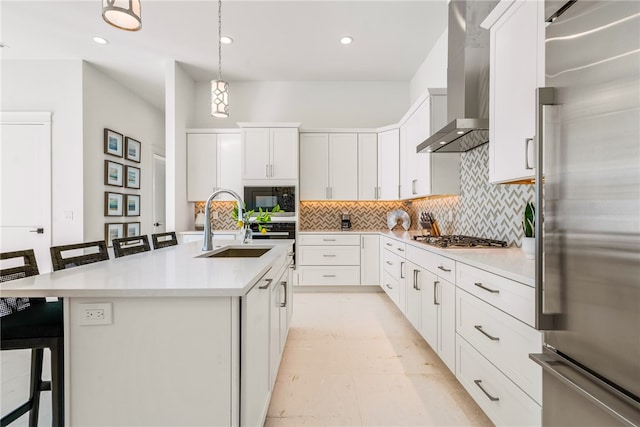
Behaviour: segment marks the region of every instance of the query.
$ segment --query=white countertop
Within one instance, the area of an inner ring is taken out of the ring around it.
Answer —
[[[420,233],[416,231],[396,231],[384,230],[380,231],[364,230],[353,230],[349,231],[329,230],[320,231],[313,230],[311,231],[301,231],[300,234],[378,234],[385,237],[389,237],[417,247],[490,272],[532,287],[535,287],[535,260],[526,259],[521,249],[512,247],[508,248],[490,248],[482,249],[478,248],[470,249],[454,248],[442,249],[412,240],[413,236]]]
[[[266,273],[274,262],[287,253],[291,240],[263,240],[250,242],[242,246],[272,247],[274,248],[259,258],[197,258],[207,252],[202,252],[202,242],[193,242],[137,254],[7,282],[2,284],[2,296],[7,297],[13,296],[36,297],[40,296],[61,297],[146,297],[241,296],[247,293],[260,277]],[[236,246],[240,245],[236,240],[213,240],[214,246]]]

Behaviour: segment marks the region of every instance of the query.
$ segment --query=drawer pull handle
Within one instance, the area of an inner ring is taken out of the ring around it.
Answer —
[[[474,328],[493,341],[499,341],[500,339],[499,337],[495,337],[489,334],[482,329],[482,325],[475,325]]]
[[[388,289],[392,289],[392,287],[388,284],[386,284],[386,286]]]
[[[393,263],[389,261],[386,261],[386,264],[391,265],[393,265]]]
[[[264,280],[268,283],[266,285],[260,286],[259,285],[259,289],[266,289],[270,286],[272,281],[274,280],[272,279],[266,279]]]
[[[329,242],[329,241],[333,242],[337,240],[335,239],[323,239],[323,241]]]
[[[328,278],[332,278],[336,277],[335,275],[331,274],[327,275],[328,274],[326,274],[322,276]]]
[[[500,293],[500,291],[495,289],[493,289],[483,286],[484,285],[480,282],[475,282],[474,285],[491,293],[496,293],[496,294]]]
[[[392,244],[390,243],[386,243],[386,246],[392,246]]]
[[[403,252],[406,251],[402,248],[395,248],[399,251]]]
[[[497,397],[492,396],[482,387],[481,382],[483,381],[479,380],[474,380],[474,382],[483,392],[491,401],[495,402],[501,400]]]
[[[336,255],[334,254],[323,254],[323,257],[329,257],[333,258],[331,257],[336,257]]]
[[[437,268],[445,272],[451,272],[451,269],[447,269],[444,267],[440,265]]]

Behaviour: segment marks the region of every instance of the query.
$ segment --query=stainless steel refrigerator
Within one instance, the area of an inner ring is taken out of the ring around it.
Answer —
[[[536,298],[537,328],[544,331],[544,353],[530,356],[543,367],[543,424],[551,426],[585,426],[640,425],[640,0],[593,1],[549,1],[545,2],[547,22],[545,41],[546,87],[537,89],[537,141],[538,155],[536,177],[537,229],[536,252]]]

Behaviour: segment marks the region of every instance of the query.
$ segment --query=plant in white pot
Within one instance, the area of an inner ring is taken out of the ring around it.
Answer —
[[[522,225],[523,225],[524,236],[522,240],[522,249],[527,259],[535,259],[535,207],[534,203],[530,201],[525,206]]]

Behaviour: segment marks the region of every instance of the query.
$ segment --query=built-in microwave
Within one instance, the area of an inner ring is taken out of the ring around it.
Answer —
[[[260,208],[272,211],[275,206],[279,205],[281,212],[275,216],[295,216],[296,207],[295,190],[294,186],[273,187],[261,186],[244,186],[244,200],[247,210],[254,210],[258,212]]]

